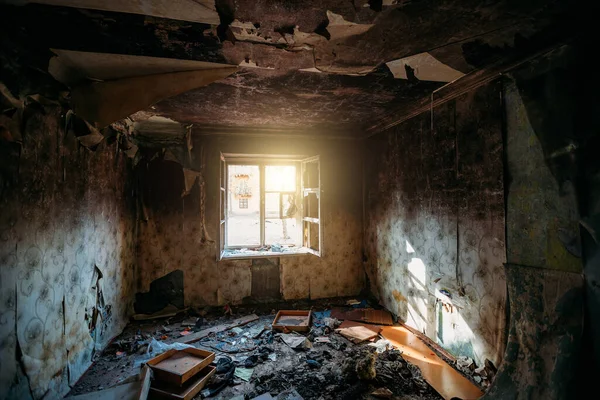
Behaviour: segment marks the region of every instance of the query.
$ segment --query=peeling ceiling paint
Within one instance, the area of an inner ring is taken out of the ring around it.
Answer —
[[[386,64],[396,79],[410,79],[406,70],[411,71],[415,78],[419,80],[441,82],[450,82],[463,76],[463,73],[439,61],[429,53],[425,52],[412,56],[388,62]]]
[[[343,2],[331,0],[278,1],[272,0],[215,0],[219,18],[203,23],[181,21],[167,13],[146,11],[147,15],[31,4],[0,12],[0,26],[5,53],[0,51],[0,66],[6,84],[14,93],[27,92],[27,87],[18,87],[23,80],[14,67],[18,64],[30,66],[32,71],[47,71],[51,48],[82,52],[118,54],[123,57],[140,56],[239,66],[239,72],[212,84],[164,100],[135,114],[137,118],[159,115],[203,127],[248,127],[269,129],[301,127],[321,131],[352,132],[373,124],[383,115],[430,93],[442,84],[525,48],[543,33],[555,34],[566,28],[564,6],[561,2],[526,2],[461,0],[385,1],[378,5],[367,0]],[[93,77],[88,66],[77,65],[85,78]],[[96,0],[54,0],[83,5]],[[28,49],[17,60],[13,56],[15,49]],[[105,7],[119,10],[110,0]],[[410,66],[412,73],[407,74],[405,66]],[[560,22],[554,15],[562,15]]]

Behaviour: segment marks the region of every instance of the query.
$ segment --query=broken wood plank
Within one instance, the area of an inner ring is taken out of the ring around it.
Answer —
[[[189,344],[197,341],[207,336],[212,333],[217,333],[225,331],[235,327],[244,325],[259,319],[258,316],[254,314],[249,315],[236,319],[229,323],[219,325],[209,328],[200,331],[174,340],[174,342],[183,343]]]
[[[479,399],[483,394],[483,392],[446,362],[438,356],[418,337],[403,326],[392,326],[383,328],[381,335],[390,342],[393,346],[402,351],[402,357],[407,361],[415,365],[420,369],[424,379],[445,399],[450,399],[455,397],[463,399]]]

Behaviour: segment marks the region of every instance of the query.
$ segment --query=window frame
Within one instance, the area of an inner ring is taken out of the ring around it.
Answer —
[[[219,251],[217,255],[217,260],[230,259],[276,257],[310,254],[322,257],[323,239],[321,217],[321,199],[322,195],[320,171],[320,156],[310,157],[286,156],[250,155],[237,155],[220,153],[220,202]],[[297,219],[300,226],[300,246],[297,251],[280,253],[276,252],[265,252],[259,255],[251,254],[246,255],[242,254],[232,256],[223,254],[228,250],[237,250],[250,247],[252,245],[243,245],[231,246],[227,245],[228,213],[231,208],[228,191],[229,185],[229,174],[228,165],[242,165],[259,166],[259,197],[260,242],[259,247],[265,246],[265,224],[267,219],[280,219],[271,217],[267,218],[265,208],[266,193],[280,193],[279,208],[279,217],[282,217],[283,204],[282,203],[283,195],[293,193],[296,197],[296,203],[301,216]],[[294,165],[296,169],[296,192],[266,191],[265,185],[266,177],[266,166]],[[305,240],[304,229],[305,222],[318,224],[319,234],[319,245],[318,250],[313,249]],[[317,163],[318,175],[318,187],[308,188],[304,185],[304,176],[306,163]],[[304,198],[308,193],[316,193],[318,201],[318,218],[310,218],[305,215]]]

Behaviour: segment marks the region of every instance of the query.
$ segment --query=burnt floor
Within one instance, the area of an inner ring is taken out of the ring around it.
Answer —
[[[216,353],[216,361],[223,357],[230,357],[237,369],[244,370],[248,358],[256,362],[248,383],[236,375],[231,383],[211,398],[218,399],[244,398],[250,399],[269,392],[273,397],[292,388],[304,399],[371,399],[374,391],[381,388],[388,388],[396,399],[442,399],[422,377],[418,368],[403,359],[399,350],[388,350],[378,355],[369,343],[355,344],[325,326],[318,317],[313,317],[313,323],[310,331],[302,334],[308,339],[307,345],[294,349],[284,342],[277,332],[270,329],[277,310],[283,309],[311,309],[315,312],[346,306],[346,298],[266,304],[234,307],[230,315],[221,307],[192,308],[169,318],[144,321],[132,321],[120,335],[103,351],[94,356],[94,363],[73,388],[69,395],[75,395],[105,389],[139,373],[141,364],[150,358],[148,347],[153,339],[167,344],[182,336],[182,332],[189,331],[194,332],[224,323],[249,314],[256,314],[259,319],[238,328],[210,335],[193,344],[195,347]],[[365,380],[365,374],[373,373],[362,369],[374,368],[375,378]],[[326,337],[329,342],[320,343],[316,337]],[[199,393],[195,398],[200,399]]]

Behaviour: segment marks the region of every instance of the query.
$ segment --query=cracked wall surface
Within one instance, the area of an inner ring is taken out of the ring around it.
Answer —
[[[135,228],[133,210],[129,203],[126,156],[102,142],[94,153],[79,145],[72,133],[65,134],[61,107],[51,103],[34,102],[24,108],[22,142],[0,140],[0,290],[3,298],[0,304],[0,398],[61,398],[91,364],[93,352],[107,344],[127,323],[133,297],[135,266]]]
[[[497,366],[502,359],[505,343],[505,320],[506,285],[503,264],[506,260],[504,235],[503,147],[502,143],[500,89],[498,82],[493,82],[395,127],[370,139],[367,157],[374,161],[366,169],[366,221],[365,238],[366,266],[372,289],[382,303],[402,320],[457,356],[471,356],[480,366],[487,357]]]
[[[184,175],[181,165],[172,161],[156,160],[138,171],[146,219],[139,222],[138,291],[146,291],[151,281],[176,269],[184,270],[184,290],[186,305],[208,305],[236,304],[252,298],[252,260],[224,260],[217,262],[217,244],[219,217],[219,152],[246,154],[285,154],[320,155],[323,186],[324,257],[320,258],[312,255],[281,257],[279,265],[281,295],[285,299],[319,298],[357,295],[364,286],[364,272],[361,262],[362,227],[361,188],[359,177],[361,172],[361,153],[356,143],[345,141],[313,141],[297,139],[205,137],[196,139],[192,153],[192,167],[201,172],[205,193],[197,182],[185,197],[180,195],[185,189]],[[206,208],[203,216],[201,204],[204,197]]]

